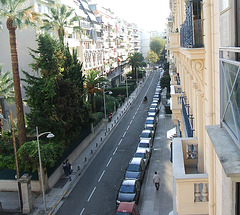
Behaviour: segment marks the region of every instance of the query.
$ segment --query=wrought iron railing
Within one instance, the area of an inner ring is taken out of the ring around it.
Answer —
[[[181,47],[190,48],[196,48],[203,47],[203,22],[201,18],[202,2],[202,0],[190,0],[186,9],[186,18],[180,29],[180,43]]]
[[[187,110],[187,104],[185,104],[185,101],[183,96],[182,98],[182,112],[185,124],[187,135],[187,137],[193,137],[193,130],[194,132],[192,125],[190,121],[192,119],[189,113],[189,110]]]

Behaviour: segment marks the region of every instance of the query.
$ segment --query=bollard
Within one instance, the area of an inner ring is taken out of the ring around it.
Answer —
[[[101,140],[102,142],[102,138],[101,136]]]
[[[87,161],[87,157],[85,157],[85,163]]]
[[[117,116],[117,121],[119,119]]]
[[[69,180],[72,181],[71,176],[69,176]]]
[[[96,147],[98,147],[98,143],[96,143]]]
[[[78,172],[80,170],[80,166],[78,166]]]
[[[110,131],[110,128],[108,128],[108,131]]]
[[[114,123],[116,123],[116,120],[114,120]]]
[[[92,155],[93,151],[91,148],[91,153]]]
[[[106,137],[106,133],[105,131],[105,135]]]

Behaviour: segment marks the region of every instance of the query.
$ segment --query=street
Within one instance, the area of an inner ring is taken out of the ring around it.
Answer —
[[[148,110],[160,76],[159,72],[152,72],[145,85],[142,89],[139,95],[121,121],[114,130],[110,137],[107,140],[104,145],[81,177],[80,177],[78,182],[67,197],[62,200],[62,204],[57,213],[58,214],[81,214],[79,215],[88,214],[96,214],[101,215],[110,214],[114,214],[116,209],[116,198],[119,187],[124,176],[125,170],[136,149],[139,140],[139,136],[143,128],[145,119],[146,119]],[[149,99],[147,103],[142,103],[143,98],[146,93]]]

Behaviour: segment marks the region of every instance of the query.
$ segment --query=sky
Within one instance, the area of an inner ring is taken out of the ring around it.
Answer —
[[[116,15],[129,22],[132,22],[136,24],[141,29],[143,29],[147,31],[158,31],[163,32],[166,27],[166,20],[169,15],[170,10],[169,7],[169,0],[95,0],[94,2],[98,3],[98,4],[107,8],[110,8],[112,12]]]

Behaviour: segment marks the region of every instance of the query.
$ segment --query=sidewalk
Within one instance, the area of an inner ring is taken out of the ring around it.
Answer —
[[[50,191],[45,194],[46,202],[46,209],[48,215],[56,213],[56,209],[64,196],[68,195],[68,194],[77,182],[81,174],[83,174],[86,169],[103,145],[111,133],[129,108],[138,95],[145,83],[148,78],[149,77],[145,77],[144,82],[141,82],[135,90],[129,97],[129,98],[117,111],[114,115],[111,121],[107,123],[101,131],[97,134],[93,140],[78,157],[73,163],[72,161],[73,172],[69,178],[63,173],[58,181]],[[18,192],[0,192],[0,202],[2,202],[2,207],[3,211],[15,212],[19,211]],[[33,192],[33,201],[34,209],[31,215],[44,214],[44,206],[43,197],[41,193],[38,197]],[[17,212],[13,214],[18,214]]]
[[[143,183],[140,196],[139,206],[140,214],[143,215],[168,215],[173,209],[173,193],[172,164],[170,161],[170,143],[171,141],[167,139],[167,131],[174,127],[171,117],[165,115],[164,105],[161,104],[159,114],[159,118],[154,141],[153,148],[153,152],[150,161]],[[155,189],[155,185],[153,183],[153,177],[155,170],[159,173],[161,180],[159,192]]]

